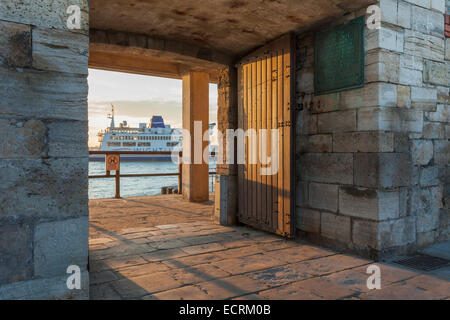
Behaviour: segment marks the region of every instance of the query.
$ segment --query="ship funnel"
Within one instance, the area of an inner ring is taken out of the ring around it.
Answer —
[[[164,121],[162,117],[163,116],[153,116],[151,120],[151,128],[165,128]]]

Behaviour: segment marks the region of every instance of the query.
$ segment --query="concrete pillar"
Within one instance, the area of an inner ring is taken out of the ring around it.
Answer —
[[[203,151],[208,148],[208,141],[203,141],[203,133],[209,130],[209,74],[204,72],[192,72],[182,77],[183,87],[183,109],[182,113],[183,121],[183,127],[189,134],[183,136],[183,158],[190,158],[190,163],[183,163],[182,174],[182,191],[184,199],[194,202],[201,202],[209,200],[209,164],[203,160]]]

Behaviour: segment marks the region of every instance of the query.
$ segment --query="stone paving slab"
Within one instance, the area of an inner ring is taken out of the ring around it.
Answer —
[[[355,299],[450,299],[450,267],[428,272],[422,272],[404,267],[391,262],[379,263],[316,246],[303,241],[286,240],[274,235],[246,227],[224,227],[213,224],[205,214],[213,209],[210,204],[185,203],[177,196],[157,197],[149,197],[123,203],[118,199],[119,210],[127,210],[127,218],[123,218],[115,212],[113,199],[91,203],[91,208],[97,217],[91,224],[90,257],[90,299],[147,299],[151,300],[182,299],[204,300],[213,299],[284,299],[288,300]],[[374,264],[381,268],[381,290],[369,290],[367,286],[367,267]],[[162,220],[147,218],[142,226],[142,216],[147,206],[157,207],[160,212],[168,211],[162,225],[157,224]],[[182,218],[177,217],[173,223],[166,217],[174,215],[177,205],[183,208]],[[185,212],[193,212],[199,219],[194,219]],[[116,219],[121,221],[102,221]]]

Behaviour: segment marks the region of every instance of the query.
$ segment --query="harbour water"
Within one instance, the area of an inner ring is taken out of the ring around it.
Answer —
[[[155,195],[161,194],[161,188],[167,186],[178,187],[178,176],[164,176],[162,177],[153,177],[121,178],[121,196],[124,197]],[[161,173],[178,173],[178,165],[170,161],[165,162],[153,161],[138,161],[128,162],[124,161],[120,164],[121,174],[138,174]],[[110,198],[114,197],[115,191],[115,185],[113,177],[104,179],[89,179],[89,199]],[[104,162],[89,162],[89,175],[105,175],[105,166]],[[215,165],[210,163],[210,171],[214,171]],[[212,191],[211,178],[210,181],[210,191]]]

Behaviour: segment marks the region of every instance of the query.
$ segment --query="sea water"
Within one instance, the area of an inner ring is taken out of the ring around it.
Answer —
[[[154,195],[161,194],[161,187],[172,186],[178,188],[178,176],[163,176],[159,177],[142,177],[120,178],[120,187],[121,197],[128,197]],[[122,161],[120,165],[120,174],[140,174],[163,173],[178,173],[178,165],[170,161]],[[108,198],[112,198],[115,194],[115,178],[106,178],[104,179],[89,179],[89,199]],[[105,175],[105,166],[104,162],[89,162],[89,175]],[[215,170],[215,163],[210,163],[210,172]],[[212,191],[212,183],[209,177],[210,191]]]

